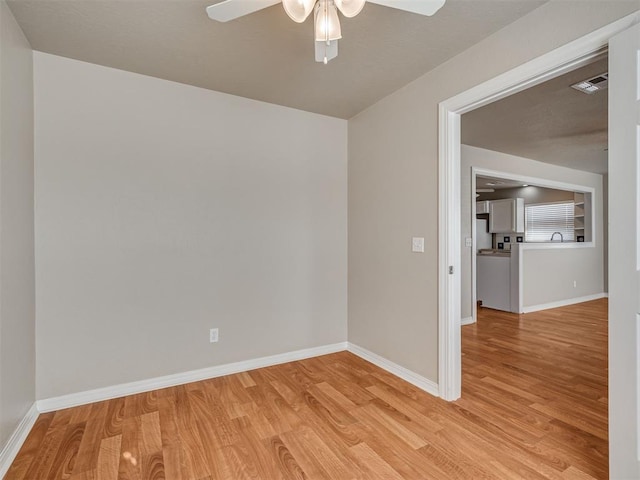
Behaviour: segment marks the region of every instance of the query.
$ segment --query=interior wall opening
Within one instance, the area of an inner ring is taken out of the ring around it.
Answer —
[[[461,118],[460,216],[461,220],[461,323],[466,324],[476,322],[476,295],[478,286],[501,297],[501,309],[517,313],[536,310],[550,305],[568,303],[584,297],[606,293],[606,230],[606,200],[603,194],[607,178],[607,81],[602,81],[588,94],[576,88],[597,78],[607,78],[607,55],[602,54],[581,66],[547,81],[464,114]],[[563,270],[562,280],[555,283],[554,291],[545,292],[538,288],[539,278],[527,280],[532,272],[521,271],[533,256],[557,256],[556,248],[589,248],[579,253],[566,251],[557,267]],[[478,266],[497,262],[511,255],[511,264],[501,267],[508,283],[499,289],[496,285],[494,268],[488,268],[491,273],[485,281],[477,282]],[[585,262],[591,266],[596,260],[599,264],[587,282],[577,278]]]
[[[591,316],[604,334],[591,347],[606,352],[606,300],[596,300],[606,296],[607,153],[608,131],[606,82],[587,94],[573,86],[607,75],[607,56],[601,55],[586,64],[528,89],[461,115],[460,216],[461,258],[462,392],[465,396],[465,380],[478,372],[478,358],[490,351],[502,356],[506,352],[513,356],[513,363],[505,356],[505,363],[516,369],[522,351],[512,350],[507,344],[520,334],[523,338],[538,328],[547,329],[550,343],[536,345],[537,355],[546,361],[556,355],[553,342],[566,341],[565,334],[573,329],[575,335],[582,335],[581,325],[566,321],[566,330],[553,340],[547,317],[551,308],[574,304],[587,305],[584,315]],[[501,340],[487,333],[487,327],[508,332]],[[606,365],[602,364],[601,378],[606,379]],[[534,344],[543,331],[528,339]]]

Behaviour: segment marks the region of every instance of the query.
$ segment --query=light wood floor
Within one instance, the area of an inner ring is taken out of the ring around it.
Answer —
[[[481,309],[478,325],[463,326],[463,398],[453,404],[438,400],[351,354],[345,352],[41,415],[5,479],[55,479],[90,480],[135,479],[205,480],[220,479],[475,479],[607,479],[607,337],[606,300],[594,302],[521,316]]]

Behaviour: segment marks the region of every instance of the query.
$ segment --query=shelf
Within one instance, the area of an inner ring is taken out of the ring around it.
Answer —
[[[574,192],[574,206],[573,213],[575,238],[577,242],[579,236],[586,243],[591,239],[592,227],[591,223],[592,217],[592,194],[590,193],[586,194],[582,192]]]

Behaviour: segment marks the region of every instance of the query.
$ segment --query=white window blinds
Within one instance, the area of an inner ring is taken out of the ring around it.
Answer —
[[[554,232],[561,232],[564,242],[571,241],[575,241],[574,222],[574,202],[567,202],[565,203],[535,204],[525,206],[525,238],[527,242],[549,242]],[[560,235],[556,234],[553,241],[560,241]]]

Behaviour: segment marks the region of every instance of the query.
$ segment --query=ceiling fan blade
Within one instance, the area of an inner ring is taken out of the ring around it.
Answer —
[[[226,22],[263,9],[272,6],[281,2],[281,0],[225,0],[221,2],[205,8],[210,19],[222,22]]]
[[[444,4],[446,0],[366,0],[369,2],[414,13],[429,16],[435,14]]]

